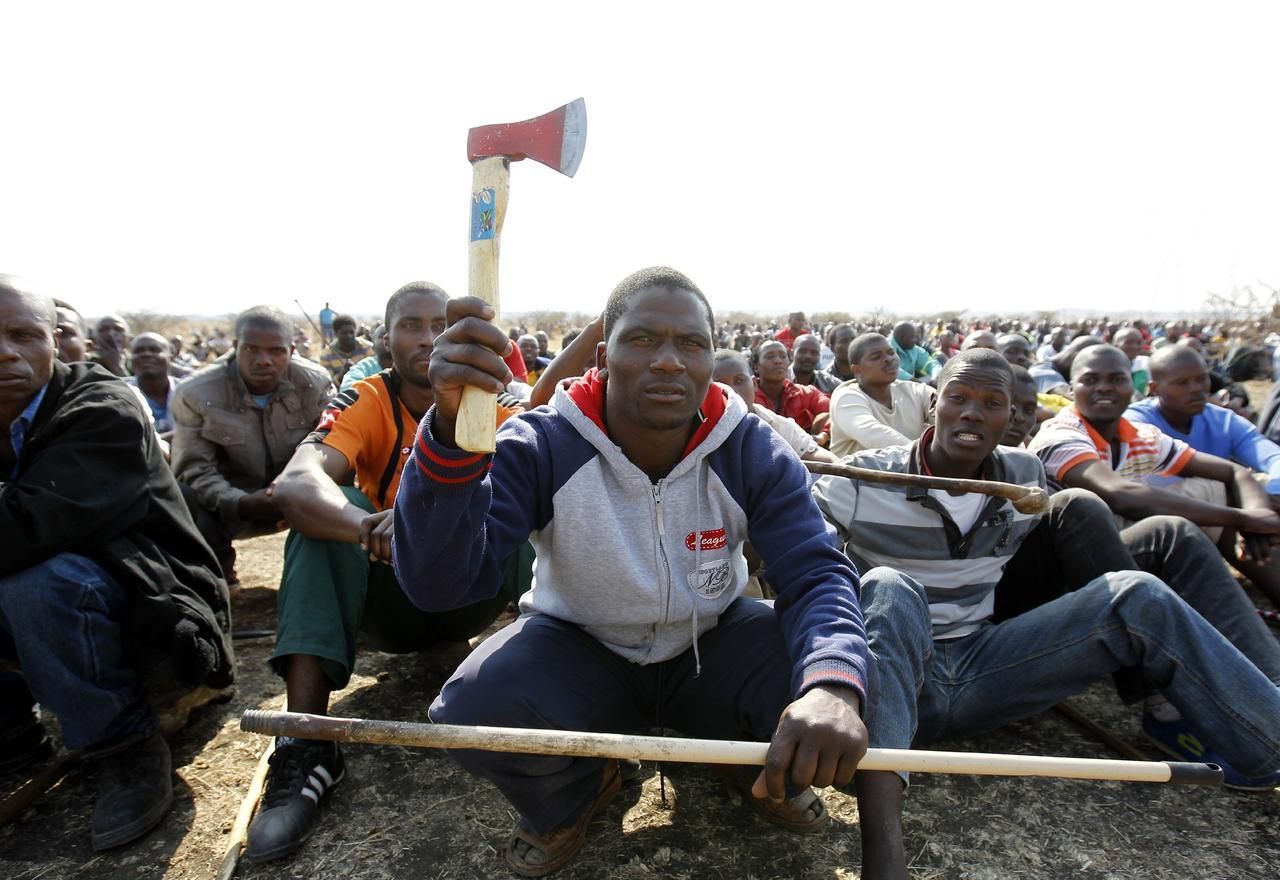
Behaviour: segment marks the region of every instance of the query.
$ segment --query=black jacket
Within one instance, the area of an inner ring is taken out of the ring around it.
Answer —
[[[212,551],[197,532],[141,404],[125,383],[101,367],[87,363],[57,364],[25,441],[16,480],[0,482],[0,577],[21,571],[66,551],[93,558],[134,595],[126,630],[126,643],[132,663],[144,672],[168,657],[183,684],[224,687],[234,678],[228,593]]]

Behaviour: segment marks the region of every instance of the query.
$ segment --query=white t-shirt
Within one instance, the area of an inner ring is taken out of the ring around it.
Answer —
[[[960,495],[952,495],[942,489],[931,489],[928,493],[940,502],[960,531],[961,535],[967,534],[975,524],[987,500],[988,496],[976,493],[968,493]]]

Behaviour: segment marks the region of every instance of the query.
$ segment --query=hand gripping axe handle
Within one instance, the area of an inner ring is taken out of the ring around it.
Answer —
[[[510,162],[529,157],[572,178],[582,158],[587,129],[585,102],[580,98],[542,116],[519,122],[478,127],[470,130],[468,140],[468,156],[473,165],[469,258],[469,292],[493,305],[496,323],[500,315],[498,272],[500,236],[507,206]],[[456,425],[456,442],[463,450],[482,453],[495,451],[496,395],[468,385],[464,390]]]

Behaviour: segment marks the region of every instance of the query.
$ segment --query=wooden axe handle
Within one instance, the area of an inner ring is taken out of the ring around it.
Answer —
[[[473,163],[473,177],[469,258],[469,293],[488,302],[495,311],[494,323],[498,322],[501,314],[498,277],[500,238],[508,201],[509,179],[509,160],[502,155],[479,160]],[[497,404],[496,395],[468,385],[464,389],[456,422],[456,442],[460,448],[471,452],[486,453],[495,451]]]
[[[961,479],[891,472],[834,463],[804,461],[805,466],[810,472],[837,476],[883,484],[985,494],[1004,498],[1012,502],[1019,511],[1024,513],[1041,514],[1048,510],[1049,497],[1041,488],[994,481]]]

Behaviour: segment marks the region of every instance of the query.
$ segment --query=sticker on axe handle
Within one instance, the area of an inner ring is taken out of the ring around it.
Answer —
[[[490,188],[485,188],[473,194],[470,241],[490,240],[494,238],[495,228],[494,190]]]

